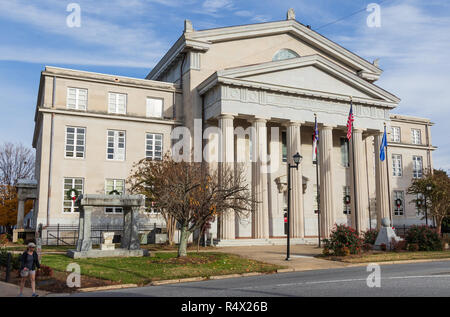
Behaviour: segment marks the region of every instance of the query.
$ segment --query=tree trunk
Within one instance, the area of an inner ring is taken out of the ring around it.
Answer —
[[[188,231],[187,225],[183,225],[181,228],[181,233],[180,242],[178,250],[178,257],[182,257],[187,256],[187,245],[189,237],[191,233],[191,232]]]

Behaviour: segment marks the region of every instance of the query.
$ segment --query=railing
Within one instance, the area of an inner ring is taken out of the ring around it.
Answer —
[[[48,226],[43,228],[43,232],[42,241],[43,245],[54,245],[58,246],[71,245],[75,245],[78,239],[78,233],[79,227],[76,225],[64,225],[58,224],[56,225]],[[123,225],[108,225],[95,225],[91,226],[91,238],[93,244],[100,244],[102,241],[102,232],[115,232],[115,243],[120,243],[120,237],[123,231]],[[157,232],[163,232],[166,228],[155,223],[153,224],[138,225],[138,233],[146,232],[150,232],[154,230]]]

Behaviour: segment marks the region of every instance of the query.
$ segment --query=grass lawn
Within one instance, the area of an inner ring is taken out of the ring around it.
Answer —
[[[80,265],[82,275],[103,279],[125,284],[132,283],[140,285],[144,285],[157,280],[161,280],[194,277],[208,277],[214,275],[218,275],[253,272],[273,272],[282,267],[249,259],[245,259],[235,255],[211,252],[189,253],[187,257],[178,259],[175,252],[165,252],[163,253],[156,253],[151,257],[115,258],[71,259],[64,255],[56,254],[47,254],[42,257],[42,264],[52,267],[56,271],[64,271],[69,263],[75,262]]]
[[[360,255],[338,256],[327,256],[321,255],[317,256],[318,258],[349,263],[361,263],[376,262],[397,261],[406,260],[429,259],[445,259],[450,258],[450,249],[445,251],[430,251],[408,252],[389,252],[375,251],[368,253],[364,253]]]

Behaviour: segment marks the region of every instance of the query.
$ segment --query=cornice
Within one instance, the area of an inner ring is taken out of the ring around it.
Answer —
[[[42,76],[54,76],[57,78],[62,78],[95,82],[100,83],[113,84],[119,86],[133,87],[138,88],[159,90],[182,93],[182,92],[177,84],[170,83],[145,79],[134,78],[128,77],[97,73],[61,68],[46,66],[44,71],[42,72]]]

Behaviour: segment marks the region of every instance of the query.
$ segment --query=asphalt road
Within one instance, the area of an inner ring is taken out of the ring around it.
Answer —
[[[380,287],[368,287],[367,278],[373,271],[368,272],[366,266],[337,269],[320,270],[274,274],[268,275],[196,282],[165,285],[87,293],[76,293],[71,296],[149,296],[153,297],[158,296],[169,297],[173,296],[190,297],[271,297],[280,296],[287,297],[294,296],[298,297],[309,296],[419,296],[450,296],[450,261],[387,265],[380,265]]]

